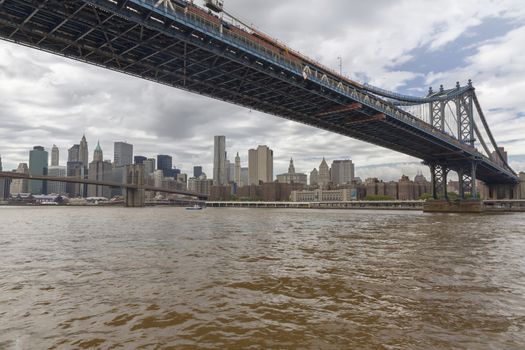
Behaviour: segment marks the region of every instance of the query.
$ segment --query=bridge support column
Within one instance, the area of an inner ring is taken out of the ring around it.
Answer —
[[[447,190],[447,178],[449,170],[446,166],[435,164],[430,164],[431,175],[432,189],[432,194],[434,199],[448,199]]]
[[[144,175],[144,164],[139,164],[137,165],[126,165],[126,173],[125,177],[126,181],[125,185],[127,185],[130,187],[124,187],[125,191],[125,207],[144,207],[145,205]]]
[[[459,195],[461,200],[465,200],[469,193],[471,199],[478,199],[478,192],[476,180],[477,164],[474,160],[472,163],[466,166],[461,168],[458,170],[459,188]]]

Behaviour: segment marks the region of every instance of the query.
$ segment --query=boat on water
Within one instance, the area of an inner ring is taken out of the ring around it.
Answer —
[[[190,207],[186,207],[186,210],[200,210],[204,209],[200,206],[196,204],[194,206]]]

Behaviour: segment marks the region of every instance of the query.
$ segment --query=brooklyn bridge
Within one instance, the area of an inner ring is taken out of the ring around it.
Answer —
[[[408,96],[354,81],[311,59],[245,24],[224,11],[220,1],[207,1],[208,9],[201,8],[191,1],[177,0],[0,0],[0,38],[30,47],[231,103],[371,143],[421,159],[431,170],[434,199],[447,198],[447,176],[452,171],[458,174],[461,199],[477,197],[476,179],[483,181],[492,193],[503,190],[507,198],[512,199],[519,179],[496,142],[471,81],[451,87],[431,88],[425,96]],[[128,185],[131,194],[135,188]]]

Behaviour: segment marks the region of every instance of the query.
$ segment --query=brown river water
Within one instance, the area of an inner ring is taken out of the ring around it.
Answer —
[[[186,211],[182,208],[25,208],[3,207],[0,211],[0,349],[372,349],[525,349],[525,214],[485,215],[444,215],[397,211],[359,211],[272,209],[207,209],[200,211]]]

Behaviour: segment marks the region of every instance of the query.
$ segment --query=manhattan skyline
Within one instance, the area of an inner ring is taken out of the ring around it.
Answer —
[[[100,138],[102,148],[111,155],[113,141],[126,141],[137,146],[134,153],[140,155],[171,154],[177,167],[189,173],[195,164],[202,165],[207,175],[213,172],[213,135],[228,135],[226,147],[231,162],[238,150],[243,166],[247,166],[247,150],[260,144],[275,149],[274,174],[286,172],[290,156],[295,159],[297,171],[307,172],[324,157],[328,159],[353,159],[362,178],[382,174],[386,180],[398,178],[401,173],[413,176],[420,170],[427,171],[419,160],[358,141],[264,114],[162,86],[4,42],[0,42],[1,75],[5,82],[1,87],[4,100],[0,106],[0,114],[5,120],[0,131],[0,151],[6,169],[15,169],[34,145],[42,145],[49,151],[54,143],[61,149],[61,165],[65,160],[65,149],[78,142],[78,136],[84,132],[92,149]],[[518,1],[509,1],[502,5],[489,2],[476,6],[468,2],[451,6],[441,3],[438,11],[415,11],[417,18],[406,8],[417,6],[416,1],[399,4],[378,3],[362,5],[364,15],[343,16],[347,3],[316,9],[316,4],[302,8],[300,2],[292,1],[282,4],[270,1],[265,6],[255,1],[228,1],[228,7],[260,28],[331,67],[337,67],[337,57],[343,56],[343,72],[358,80],[401,91],[424,95],[429,85],[436,87],[441,83],[451,88],[459,78],[464,85],[469,77],[473,80],[498,143],[509,151],[510,165],[517,171],[525,171],[525,141],[520,139],[525,131],[523,111],[525,103],[519,99],[518,88],[523,85],[524,67],[517,63],[525,54],[525,48],[517,44],[525,31],[525,14]],[[306,20],[287,25],[282,19],[300,15]],[[413,30],[399,24],[401,20],[419,29]],[[326,14],[331,23],[324,22],[325,16],[316,17],[316,13]],[[405,17],[391,15],[406,10]],[[371,16],[382,20],[366,23]],[[395,48],[388,44],[388,39],[396,43]],[[381,47],[377,53],[369,50],[375,47]],[[355,30],[360,36],[351,35]]]

